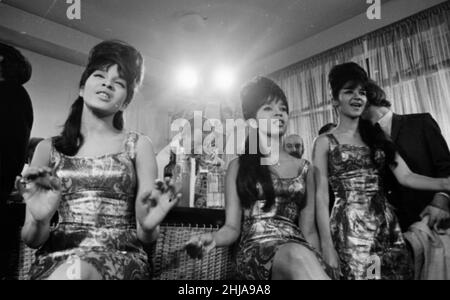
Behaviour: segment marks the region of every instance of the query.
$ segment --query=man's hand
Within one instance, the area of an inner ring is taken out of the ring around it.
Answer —
[[[435,229],[438,233],[446,221],[450,220],[450,215],[449,208],[448,204],[449,200],[448,198],[441,194],[436,194],[433,200],[430,205],[426,207],[420,216],[423,220],[427,215],[429,218],[428,225],[431,229]]]

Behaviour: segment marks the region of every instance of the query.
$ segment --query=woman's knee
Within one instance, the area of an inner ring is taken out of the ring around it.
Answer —
[[[90,264],[77,258],[72,258],[74,259],[70,259],[56,269],[48,279],[51,280],[98,280],[102,279],[98,271]]]
[[[308,261],[315,260],[317,259],[313,252],[309,249],[304,246],[296,244],[287,244],[279,249],[278,254],[280,259],[284,261],[289,265],[300,265]]]
[[[275,256],[272,272],[273,279],[327,279],[327,277],[323,270],[317,257],[313,251],[304,246],[297,244],[288,244],[280,247]]]

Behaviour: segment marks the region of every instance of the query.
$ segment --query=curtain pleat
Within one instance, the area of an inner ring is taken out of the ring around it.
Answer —
[[[330,122],[336,122],[336,118],[331,105],[331,96],[326,76],[334,65],[351,61],[358,63],[369,71],[372,78],[385,89],[389,99],[393,104],[393,111],[400,114],[421,113],[427,112],[432,114],[439,124],[446,139],[450,142],[450,3],[446,2],[442,4],[399,22],[289,67],[270,75],[273,79],[277,81],[286,93],[289,100],[291,113],[289,133],[298,133],[304,138],[306,149],[305,155],[307,159],[311,159],[312,144],[322,126]]]

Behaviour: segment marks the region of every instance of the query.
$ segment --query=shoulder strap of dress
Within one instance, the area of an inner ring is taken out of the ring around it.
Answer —
[[[330,133],[326,135],[328,138],[330,142],[330,144],[331,144],[335,146],[335,145],[339,145],[339,141],[337,139],[334,135],[335,134]]]
[[[61,156],[60,152],[56,149],[55,144],[55,138],[52,138],[51,141],[50,154],[49,155],[50,168],[55,169],[59,164],[61,160]]]
[[[337,139],[334,135],[335,134],[330,133],[325,136],[329,139],[329,152],[334,151],[335,148],[339,145],[339,141]]]
[[[139,133],[132,131],[128,132],[126,139],[125,148],[125,149],[131,159],[135,159],[136,155],[137,142],[138,142],[139,137]]]
[[[299,176],[304,177],[308,171],[310,167],[311,163],[307,160],[306,159],[302,160],[304,161],[302,165],[299,170]]]

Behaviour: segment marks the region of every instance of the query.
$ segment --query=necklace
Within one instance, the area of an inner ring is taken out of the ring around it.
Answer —
[[[279,159],[274,163],[271,165],[275,167],[280,167],[282,162],[285,163],[290,163],[290,160],[284,159],[286,160],[281,160]]]

